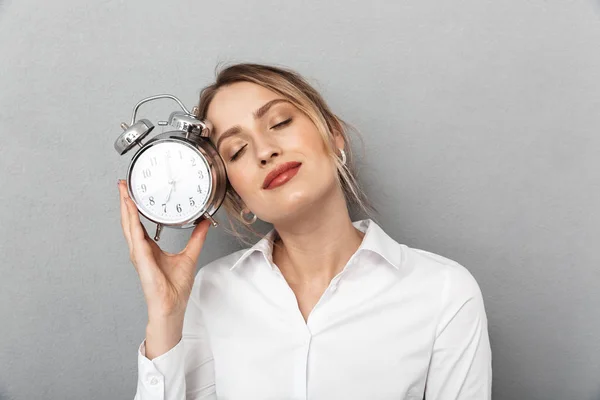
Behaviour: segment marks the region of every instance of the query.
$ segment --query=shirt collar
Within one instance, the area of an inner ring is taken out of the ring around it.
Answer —
[[[399,270],[403,260],[402,246],[392,238],[377,224],[371,219],[365,219],[352,222],[354,227],[364,233],[362,242],[355,254],[362,252],[371,252],[381,257],[389,264]],[[261,239],[254,245],[243,252],[241,256],[230,268],[232,270],[240,265],[252,254],[260,251],[271,266],[273,263],[272,258],[273,240],[276,236],[276,232],[273,228]]]

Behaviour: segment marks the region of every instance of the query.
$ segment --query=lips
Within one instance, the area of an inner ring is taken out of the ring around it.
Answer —
[[[294,176],[297,172],[302,163],[293,161],[281,164],[276,167],[268,174],[263,183],[263,189],[270,189],[280,185],[286,182]]]

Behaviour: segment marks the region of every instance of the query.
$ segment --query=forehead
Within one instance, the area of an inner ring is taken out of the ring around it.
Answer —
[[[213,132],[220,133],[231,126],[237,124],[242,124],[246,121],[251,121],[253,112],[268,101],[281,97],[280,95],[260,85],[249,82],[237,82],[221,88],[220,88],[213,98],[207,110],[206,117],[213,125]]]

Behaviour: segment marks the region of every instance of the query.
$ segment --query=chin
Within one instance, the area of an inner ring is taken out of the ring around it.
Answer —
[[[319,203],[323,202],[327,192],[313,186],[306,188],[295,188],[291,190],[281,191],[268,208],[268,212],[269,222],[272,223],[277,221],[300,218],[314,212]]]

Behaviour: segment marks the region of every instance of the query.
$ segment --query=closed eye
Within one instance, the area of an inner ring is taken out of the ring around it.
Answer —
[[[278,124],[273,126],[272,129],[275,128],[277,129],[284,126],[289,124],[292,120],[292,118],[288,118],[288,119]]]
[[[292,122],[292,118],[288,118],[288,119],[277,124],[272,127],[271,129],[278,129],[287,125]],[[247,144],[243,146],[230,158],[230,161],[235,161],[243,152],[247,145]]]
[[[235,161],[243,151],[246,148],[247,144],[246,144],[240,148],[230,159],[230,161]]]

